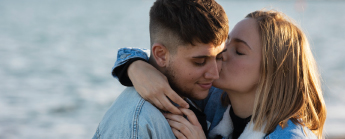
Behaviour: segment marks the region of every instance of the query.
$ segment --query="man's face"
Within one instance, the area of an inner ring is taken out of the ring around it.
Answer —
[[[165,74],[167,77],[171,86],[175,91],[181,95],[189,98],[198,99],[202,99],[206,98],[214,80],[219,78],[219,73],[221,66],[221,54],[224,49],[224,43],[216,47],[212,43],[208,44],[198,43],[194,43],[195,46],[190,45],[186,46],[182,46],[178,47],[177,52],[169,55],[169,61],[167,65]]]

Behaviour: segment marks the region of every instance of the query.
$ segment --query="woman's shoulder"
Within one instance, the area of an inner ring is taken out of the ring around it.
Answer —
[[[304,127],[301,125],[297,123],[296,124],[289,120],[286,127],[282,128],[279,124],[273,132],[266,136],[266,139],[292,139],[296,138],[307,139],[317,139],[317,137],[311,130],[306,127]]]

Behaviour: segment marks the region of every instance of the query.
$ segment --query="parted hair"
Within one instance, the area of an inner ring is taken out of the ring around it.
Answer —
[[[303,32],[294,22],[281,12],[260,10],[253,12],[247,15],[246,18],[252,18],[257,21],[262,42],[262,47],[261,76],[258,86],[252,118],[252,120],[255,124],[254,129],[258,130],[262,127],[264,127],[264,133],[272,133],[278,124],[283,128],[287,125],[287,121],[290,119],[296,124],[298,123],[305,127],[307,127],[320,138],[322,138],[323,127],[326,119],[326,108],[322,93],[319,73],[307,39]]]
[[[155,42],[162,43],[170,51],[174,51],[180,45],[184,45],[189,44],[194,45],[195,42],[203,43],[206,44],[211,43],[215,46],[218,46],[223,43],[226,39],[229,31],[228,20],[227,16],[222,6],[218,4],[215,0],[156,0],[150,10],[150,35],[151,47]]]

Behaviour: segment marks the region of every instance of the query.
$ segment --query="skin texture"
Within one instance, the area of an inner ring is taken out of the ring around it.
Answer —
[[[229,38],[226,45],[227,51],[222,54],[223,58],[222,69],[219,76],[221,77],[214,82],[214,86],[222,89],[228,91],[235,93],[242,93],[251,92],[256,89],[256,84],[258,83],[260,75],[261,48],[260,37],[258,30],[258,26],[255,19],[246,18],[238,23],[230,33]]]
[[[170,100],[187,109],[190,106],[176,93],[171,89],[170,85],[182,96],[197,99],[204,99],[207,95],[213,81],[218,78],[221,61],[219,58],[224,50],[225,42],[219,46],[215,47],[211,44],[194,43],[195,47],[190,45],[178,47],[177,52],[171,54],[161,43],[154,43],[152,49],[152,55],[151,57],[155,59],[154,63],[150,62],[152,65],[139,60],[132,63],[128,69],[128,75],[136,89],[143,98],[153,104],[160,109],[176,114],[182,114],[182,112],[170,102]],[[167,84],[168,79],[171,85]],[[146,81],[150,81],[149,85]],[[155,64],[155,67],[151,66]]]
[[[227,92],[233,108],[236,115],[242,118],[249,117],[252,113],[253,107],[254,105],[255,93],[260,76],[260,65],[262,54],[261,49],[262,49],[260,37],[257,24],[255,19],[247,18],[241,21],[235,25],[234,29],[230,32],[228,41],[226,44],[227,51],[222,54],[223,58],[222,69],[220,72],[219,79],[215,80],[214,86],[223,90]]]
[[[216,59],[218,54],[222,52],[224,48],[224,44],[218,47],[215,47],[211,44],[194,43],[198,46],[195,46],[179,47],[176,54],[169,55],[169,58],[167,62],[165,74],[167,77],[171,86],[176,92],[182,96],[190,98],[199,99],[203,99],[207,97],[209,89],[211,88],[213,81],[219,78],[219,69],[221,65],[221,61]]]

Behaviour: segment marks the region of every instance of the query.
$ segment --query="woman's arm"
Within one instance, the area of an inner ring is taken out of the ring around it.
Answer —
[[[149,50],[145,49],[137,48],[120,48],[118,51],[117,58],[115,63],[112,69],[112,74],[114,78],[118,79],[121,84],[125,86],[133,86],[132,83],[129,78],[127,72],[128,66],[135,61],[139,60],[148,61],[149,59]]]
[[[124,85],[129,85],[127,86],[133,85],[137,91],[143,98],[151,103],[160,109],[176,114],[182,114],[182,112],[170,102],[170,100],[183,107],[187,108],[189,107],[188,103],[183,100],[177,93],[172,90],[170,86],[166,77],[159,71],[147,62],[143,61],[144,60],[148,61],[147,54],[142,49],[134,48],[123,48],[119,50],[117,58],[118,58],[113,68],[113,76],[118,79]],[[130,62],[132,64],[126,64],[126,62]],[[133,61],[132,59],[138,59]]]
[[[171,100],[176,103],[182,107],[188,108],[189,107],[188,103],[183,100],[176,92],[172,90],[165,75],[164,75],[159,71],[151,65],[146,62],[139,60],[134,62],[129,66],[128,71],[128,75],[133,84],[133,85],[140,95],[146,100],[153,104],[160,109],[171,112],[172,113],[178,114],[182,114],[182,113],[177,107],[173,105],[170,101]]]

